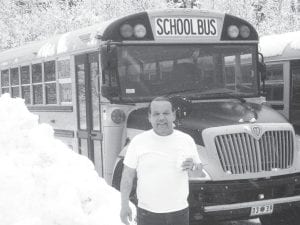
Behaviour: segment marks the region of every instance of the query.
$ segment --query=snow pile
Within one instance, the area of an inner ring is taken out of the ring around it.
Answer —
[[[287,45],[290,45],[290,48],[295,49],[300,49],[300,31],[296,32],[290,32],[281,34],[262,36],[260,39],[260,44],[259,42],[260,50],[263,53],[264,57],[268,57],[280,55],[282,54]]]
[[[55,139],[53,135],[53,130],[49,125],[43,124],[38,124],[38,118],[27,110],[22,99],[11,99],[7,93],[0,98],[0,219],[0,225],[120,225],[122,224],[119,218],[120,196],[119,192],[107,185],[103,179],[98,177],[93,164],[85,157],[77,154],[68,148],[60,141]]]

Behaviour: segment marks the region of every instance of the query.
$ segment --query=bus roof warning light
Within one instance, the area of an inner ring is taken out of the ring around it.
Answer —
[[[237,38],[239,34],[239,30],[237,26],[236,25],[232,25],[228,27],[227,32],[228,36],[231,38]]]
[[[240,28],[240,35],[243,36],[241,37],[245,39],[249,37],[250,35],[250,28],[248,26],[244,25],[243,24]]]
[[[134,26],[134,36],[137,38],[141,38],[145,37],[145,36],[147,32],[145,26],[141,24],[138,24]]]
[[[123,38],[128,38],[132,37],[133,33],[133,27],[129,24],[123,24],[120,28],[120,33]]]

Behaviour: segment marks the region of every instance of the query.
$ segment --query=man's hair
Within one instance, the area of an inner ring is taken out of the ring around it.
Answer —
[[[151,114],[151,103],[155,101],[165,101],[170,103],[172,108],[173,113],[175,110],[173,103],[170,98],[169,98],[165,96],[158,96],[160,97],[156,97],[149,103],[148,108],[148,114]]]

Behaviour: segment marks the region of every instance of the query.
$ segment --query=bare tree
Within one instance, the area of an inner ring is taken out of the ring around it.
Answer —
[[[131,13],[142,11],[147,9],[167,7],[167,3],[159,0],[45,0],[41,1],[33,0],[2,0],[0,3],[0,27],[1,31],[0,36],[0,50],[14,47],[22,45],[27,42],[45,39],[59,33],[62,33],[87,26],[113,18],[130,14]]]

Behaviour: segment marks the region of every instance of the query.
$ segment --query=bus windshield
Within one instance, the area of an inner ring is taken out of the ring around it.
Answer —
[[[163,95],[183,95],[192,99],[217,98],[223,98],[227,96],[248,97],[258,96],[258,83],[256,67],[256,45],[199,45],[195,44],[193,45],[174,45],[122,46],[118,48],[118,72],[122,98],[132,100]]]

